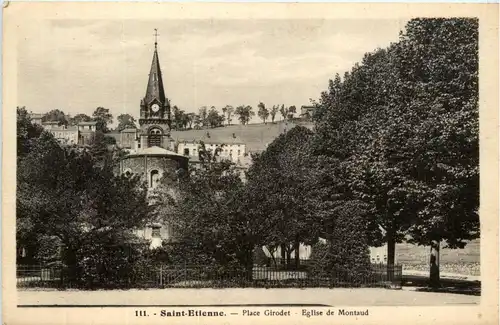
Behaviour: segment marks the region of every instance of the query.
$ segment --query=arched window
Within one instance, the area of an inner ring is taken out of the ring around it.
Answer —
[[[159,170],[154,170],[150,172],[150,188],[155,188],[157,187],[159,183],[160,175],[158,171]]]
[[[148,147],[157,146],[161,147],[162,132],[163,131],[157,128],[153,128],[149,131],[148,138]]]

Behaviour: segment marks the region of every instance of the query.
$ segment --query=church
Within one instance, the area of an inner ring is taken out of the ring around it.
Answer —
[[[187,172],[188,168],[189,158],[174,151],[174,142],[170,136],[170,102],[165,93],[158,56],[157,43],[156,41],[145,95],[140,101],[140,108],[139,130],[123,130],[120,136],[128,138],[130,151],[120,162],[119,173],[127,175],[135,174],[140,175],[148,185],[149,190],[153,190],[159,183],[163,175],[167,173],[177,173],[183,170]],[[145,229],[137,231],[139,236],[151,241],[151,248],[160,246],[163,240],[169,240],[172,236],[172,231],[170,226],[156,223],[148,225]]]

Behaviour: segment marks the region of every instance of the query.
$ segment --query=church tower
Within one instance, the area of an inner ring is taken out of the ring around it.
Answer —
[[[140,116],[139,123],[141,131],[139,137],[139,145],[142,150],[154,146],[167,148],[169,144],[168,141],[170,134],[170,103],[165,94],[159,61],[157,47],[157,30],[155,29],[155,46],[150,70],[146,93],[140,104]]]

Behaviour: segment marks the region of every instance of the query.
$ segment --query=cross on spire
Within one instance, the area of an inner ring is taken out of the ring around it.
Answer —
[[[157,37],[159,36],[157,30],[157,28],[154,29],[155,33],[154,32],[155,40],[155,44],[154,42],[155,46],[155,50],[157,47]]]

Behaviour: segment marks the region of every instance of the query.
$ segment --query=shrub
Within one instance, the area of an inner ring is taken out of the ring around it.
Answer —
[[[313,246],[311,257],[312,261],[309,270],[311,276],[321,278],[328,277],[334,282],[352,285],[357,285],[370,280],[372,274],[366,230],[366,223],[363,217],[364,215],[363,205],[357,202],[349,202],[333,210],[333,225],[329,242],[325,244],[319,243]]]

